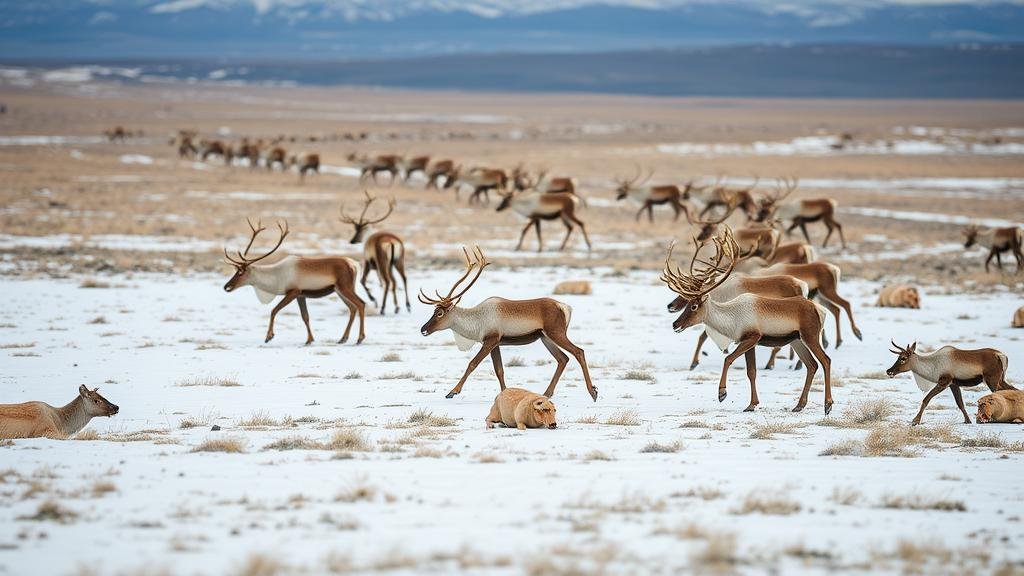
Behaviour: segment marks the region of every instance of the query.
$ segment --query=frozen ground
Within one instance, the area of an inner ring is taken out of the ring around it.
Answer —
[[[203,574],[374,571],[563,574],[735,571],[754,573],[905,571],[958,574],[1022,568],[1024,545],[1020,480],[1024,427],[963,425],[949,395],[937,397],[913,439],[905,432],[922,396],[909,375],[887,380],[883,372],[893,361],[888,342],[998,347],[1010,355],[1009,382],[1024,381],[1022,333],[1008,327],[1018,296],[923,296],[923,311],[872,308],[877,285],[849,280],[840,288],[852,302],[866,341],[856,341],[843,319],[845,343],[833,356],[835,409],[823,422],[821,376],[804,413],[791,414],[803,378],[784,361],[773,371],[759,371],[761,406],[756,413],[741,413],[749,395],[741,360],[731,372],[728,399],[716,402],[716,380],[723,357],[709,345],[698,370],[687,370],[697,333],[673,334],[664,306],[672,296],[649,272],[622,276],[599,270],[577,276],[594,282],[594,295],[561,297],[575,308],[569,336],[585,349],[600,397],[595,405],[585,393],[579,369],[571,363],[556,393],[560,428],[540,431],[486,430],[482,421],[498,388],[489,363],[484,362],[456,399],[444,399],[471,356],[456,349],[447,333],[422,338],[418,330],[430,312],[413,297],[413,313],[367,317],[367,340],[361,346],[334,344],[345,326],[337,298],[310,302],[315,344],[304,348],[304,330],[294,306],[279,315],[274,342],[262,344],[268,313],[249,290],[229,296],[220,289],[226,277],[117,276],[97,282],[2,279],[7,304],[0,313],[0,403],[42,400],[58,406],[71,400],[79,383],[96,387],[122,410],[112,419],[94,420],[84,441],[20,440],[0,448],[0,574],[146,573]],[[499,257],[465,299],[469,305],[493,294],[519,298],[548,294],[561,273],[541,268],[512,269]],[[542,345],[503,349],[508,384],[543,391],[554,365]],[[411,271],[411,291],[446,287],[459,270]],[[337,434],[344,449],[266,450],[271,443],[289,438],[324,444]],[[245,453],[192,452],[210,439],[238,439]],[[855,420],[879,399],[893,412]],[[843,451],[869,455],[821,456],[822,451],[850,440]],[[981,390],[965,393],[972,416]],[[419,409],[439,418],[409,422]]]

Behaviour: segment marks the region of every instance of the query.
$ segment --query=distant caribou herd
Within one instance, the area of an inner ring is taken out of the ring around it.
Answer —
[[[824,414],[832,411],[832,362],[826,351],[825,323],[830,314],[835,321],[835,348],[843,343],[839,317],[844,310],[856,338],[862,339],[850,302],[839,294],[840,268],[817,259],[806,225],[819,221],[828,229],[822,244],[825,248],[836,231],[843,249],[847,247],[842,225],[836,220],[837,202],[828,197],[788,200],[800,185],[796,178],[778,178],[771,193],[757,195],[758,178],[746,187],[728,187],[721,176],[712,183],[649,183],[655,173],[638,168],[632,177],[614,179],[617,200],[630,199],[640,206],[634,218],[654,219],[654,206],[667,206],[696,229],[690,261],[685,268],[672,263],[674,244],[669,247],[660,279],[676,296],[667,311],[680,314],[671,326],[678,333],[692,326],[704,326],[690,368],[698,366],[701,347],[709,337],[725,355],[718,387],[718,401],[726,399],[728,367],[743,355],[751,394],[745,412],[758,407],[756,346],[772,348],[766,369],[771,369],[781,348],[788,346],[807,373],[794,413],[806,406],[816,370],[824,371]],[[550,399],[571,355],[581,367],[589,396],[596,402],[598,392],[591,379],[583,350],[566,336],[573,309],[549,297],[518,301],[492,297],[468,309],[458,304],[490,263],[479,248],[464,251],[466,271],[445,295],[420,292],[418,300],[434,309],[420,331],[424,336],[450,329],[460,350],[482,345],[447,398],[459,394],[471,373],[489,355],[501,390],[486,420],[487,425],[555,428],[555,408]],[[288,223],[279,223],[275,247],[257,257],[249,253],[265,226],[249,221],[250,235],[246,248],[223,254],[235,272],[223,287],[227,293],[251,285],[264,305],[281,296],[271,312],[265,342],[274,338],[274,320],[279,311],[295,300],[307,331],[306,345],[314,341],[305,300],[337,294],[349,311],[349,320],[339,343],[346,343],[357,316],[360,324],[357,344],[365,339],[365,303],[356,290],[357,281],[383,316],[390,292],[395,314],[400,311],[397,279],[401,278],[406,310],[411,312],[405,268],[405,246],[399,235],[381,230],[365,235],[388,218],[398,205],[395,199],[382,200],[365,190],[358,216],[341,205],[339,221],[353,228],[352,244],[363,243],[362,258],[294,256],[271,258],[289,236]],[[497,211],[512,210],[527,220],[515,249],[519,250],[532,226],[541,251],[541,220],[561,220],[567,231],[559,249],[565,248],[574,229],[579,228],[589,251],[592,242],[577,212],[585,203],[574,178],[527,171],[521,164],[511,169],[462,166],[454,160],[351,153],[346,160],[359,170],[361,182],[373,181],[386,172],[390,184],[420,174],[428,189],[449,190],[471,189],[470,205],[489,204],[491,191],[501,197]],[[1007,355],[991,348],[965,350],[946,345],[932,352],[918,352],[916,342],[902,347],[892,342],[897,361],[886,372],[891,377],[910,371],[926,395],[912,424],[919,424],[930,399],[949,388],[966,423],[971,423],[960,389],[985,384],[992,393],[979,400],[976,422],[1024,422],[1024,394],[1006,382]],[[45,437],[65,438],[83,428],[93,416],[113,416],[120,409],[84,386],[73,401],[60,409],[40,402],[0,406],[0,438]],[[264,140],[244,138],[235,143],[200,138],[196,132],[182,130],[172,140],[181,158],[203,160],[220,157],[228,166],[240,161],[251,168],[297,170],[301,178],[321,170],[318,153],[288,155],[282,139]],[[555,372],[543,396],[505,386],[500,347],[526,345],[539,340],[556,360]],[[1001,270],[1003,253],[1013,255],[1019,273],[1024,265],[1024,236],[1020,227],[984,228],[971,225],[963,230],[966,248],[977,245],[987,248],[986,273],[993,257]],[[920,308],[922,296],[913,285],[886,285],[875,304],[882,307]],[[368,272],[375,271],[384,290],[379,303],[367,285]],[[123,140],[133,133],[120,127],[106,132],[111,142]],[[736,213],[746,218],[746,226],[734,230],[725,222]],[[806,242],[782,242],[782,236],[799,228]],[[1014,316],[1012,326],[1024,328],[1023,307]],[[710,246],[713,256],[701,256]]]

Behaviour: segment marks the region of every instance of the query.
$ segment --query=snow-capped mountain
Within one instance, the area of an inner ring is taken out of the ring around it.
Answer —
[[[713,2],[706,0],[61,0],[0,0],[0,59],[24,59],[198,57],[305,59],[350,59],[478,52],[583,52],[664,47],[732,44],[835,42],[931,44],[959,42],[1024,42],[1024,5],[1020,2],[949,2],[941,0],[814,0]]]

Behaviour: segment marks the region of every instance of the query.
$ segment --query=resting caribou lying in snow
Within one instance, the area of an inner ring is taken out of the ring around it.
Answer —
[[[30,438],[43,437],[58,439],[65,439],[83,429],[93,417],[104,416],[109,417],[119,413],[119,407],[111,403],[98,393],[98,387],[91,391],[82,385],[76,398],[63,407],[55,407],[45,403],[36,401],[18,404],[0,405],[0,439]]]

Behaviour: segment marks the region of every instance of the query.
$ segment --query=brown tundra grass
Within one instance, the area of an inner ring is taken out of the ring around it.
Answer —
[[[240,453],[244,453],[246,448],[246,442],[243,438],[237,437],[225,437],[221,438],[212,438],[205,440],[191,450],[192,453],[203,452]]]

